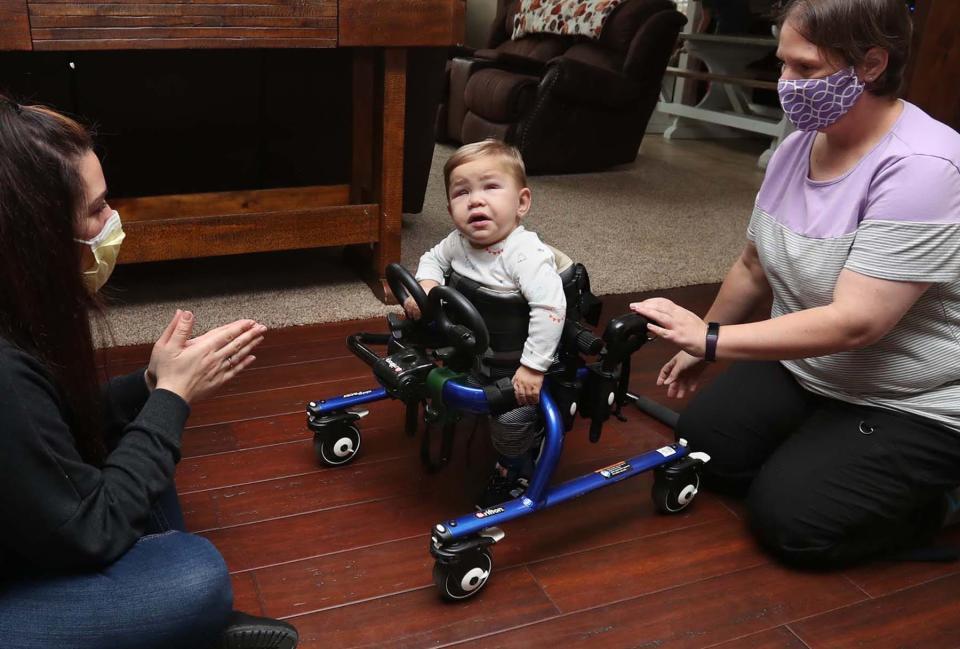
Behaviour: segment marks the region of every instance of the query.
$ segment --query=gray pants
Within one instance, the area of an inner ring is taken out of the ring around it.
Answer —
[[[541,430],[538,406],[527,405],[513,409],[491,418],[491,441],[494,448],[501,455],[513,458],[522,456],[540,442]],[[473,387],[482,387],[504,377],[512,377],[517,369],[501,368],[489,368],[489,378],[470,375],[466,383]]]

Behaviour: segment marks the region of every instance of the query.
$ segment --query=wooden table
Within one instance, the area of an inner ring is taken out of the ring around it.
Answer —
[[[147,3],[128,0],[0,0],[0,50],[60,51],[237,48],[351,48],[353,53],[353,158],[350,184],[325,186],[126,198],[110,201],[123,215],[127,236],[119,262],[130,263],[329,246],[354,245],[365,252],[367,279],[380,299],[390,299],[384,280],[385,265],[400,259],[402,181],[407,47],[456,45],[464,39],[464,0],[156,0]]]

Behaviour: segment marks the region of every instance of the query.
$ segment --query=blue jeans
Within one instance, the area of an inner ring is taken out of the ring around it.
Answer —
[[[152,513],[148,533],[117,561],[97,572],[23,579],[0,584],[0,646],[11,649],[147,649],[158,648],[208,649],[217,641],[231,611],[233,596],[228,570],[220,554],[208,540],[182,531],[184,519],[172,488],[159,498]]]

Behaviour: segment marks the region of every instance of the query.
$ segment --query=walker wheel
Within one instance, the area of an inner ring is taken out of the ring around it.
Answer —
[[[358,428],[352,424],[343,424],[333,429],[315,433],[314,438],[314,450],[319,461],[328,466],[338,466],[346,464],[353,460],[359,451],[361,444],[361,436]]]
[[[678,513],[690,505],[698,492],[700,484],[699,474],[695,471],[691,471],[681,478],[671,480],[655,478],[652,490],[652,497],[656,510],[663,514],[673,514]]]
[[[483,588],[489,579],[492,569],[492,560],[490,548],[482,547],[462,554],[456,563],[446,563],[436,559],[433,570],[433,578],[442,598],[448,601],[462,601],[478,594]]]

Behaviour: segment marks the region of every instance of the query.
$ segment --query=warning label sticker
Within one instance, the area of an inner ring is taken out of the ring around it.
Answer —
[[[608,479],[629,471],[631,467],[627,462],[623,461],[594,471],[606,479]]]

